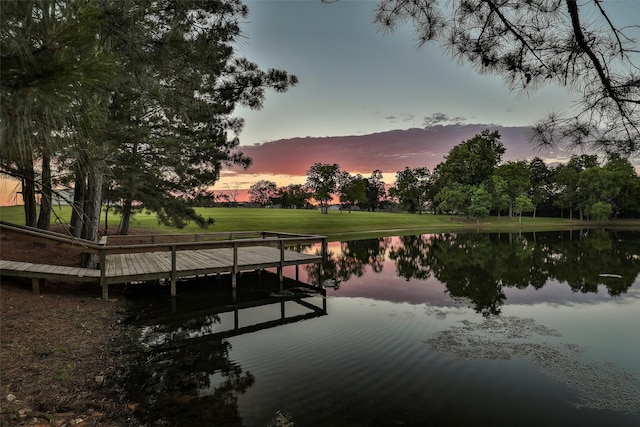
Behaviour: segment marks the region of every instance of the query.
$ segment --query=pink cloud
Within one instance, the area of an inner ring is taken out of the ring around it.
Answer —
[[[291,138],[240,148],[244,153],[253,159],[253,165],[247,170],[234,170],[239,174],[273,174],[304,175],[313,163],[338,163],[343,170],[367,174],[377,168],[384,173],[394,173],[407,167],[419,167],[426,166],[431,170],[442,161],[452,147],[488,128],[499,131],[506,149],[503,160],[511,160],[529,158],[538,155],[544,158],[544,153],[539,153],[527,140],[528,127],[503,127],[487,125],[440,125],[422,129],[397,130],[360,136]]]

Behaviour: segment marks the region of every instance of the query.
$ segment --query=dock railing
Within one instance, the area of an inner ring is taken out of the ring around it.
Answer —
[[[320,243],[322,260],[326,260],[327,250],[327,240],[326,236],[266,231],[201,233],[191,234],[119,235],[103,237],[98,243],[58,233],[0,221],[0,233],[14,235],[20,239],[64,248],[97,255],[99,260],[98,265],[100,272],[99,281],[104,299],[108,299],[108,282],[106,272],[106,259],[108,255],[153,252],[171,252],[171,295],[175,296],[177,275],[177,255],[178,251],[231,248],[233,253],[232,278],[232,286],[236,286],[236,276],[239,271],[238,256],[238,247],[267,246],[278,247],[280,251],[279,276],[282,282],[285,263],[285,249],[294,247],[299,251],[301,247]],[[319,269],[322,270],[322,262]]]

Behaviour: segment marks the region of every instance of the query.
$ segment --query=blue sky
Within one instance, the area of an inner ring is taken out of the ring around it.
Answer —
[[[263,68],[280,68],[298,76],[301,82],[284,94],[269,93],[264,108],[259,111],[238,110],[238,115],[246,119],[245,129],[241,135],[241,145],[249,145],[290,137],[360,135],[390,130],[425,126],[425,119],[436,114],[456,122],[498,124],[508,126],[526,126],[547,112],[567,109],[573,102],[563,88],[547,87],[524,97],[509,91],[499,76],[479,75],[471,67],[455,63],[435,44],[417,48],[409,26],[384,35],[373,22],[373,12],[377,1],[361,0],[342,0],[328,5],[319,0],[293,1],[256,0],[245,2],[249,8],[248,20],[243,26],[246,38],[240,43],[238,53],[257,63]],[[615,2],[629,10],[628,2]],[[638,11],[640,17],[640,2],[633,2]]]

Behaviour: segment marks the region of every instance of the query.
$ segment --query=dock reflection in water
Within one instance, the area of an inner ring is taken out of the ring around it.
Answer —
[[[326,290],[287,278],[281,287],[276,274],[264,271],[259,274],[244,274],[234,291],[223,281],[209,278],[181,283],[181,293],[175,298],[168,298],[163,289],[154,289],[155,297],[149,298],[149,287],[132,288],[129,298],[132,304],[131,325],[140,332],[139,344],[143,348],[129,372],[127,384],[129,400],[133,402],[137,418],[143,423],[169,425],[208,425],[241,426],[242,422],[238,410],[237,399],[255,383],[255,377],[230,358],[231,345],[227,338],[256,332],[327,315]]]

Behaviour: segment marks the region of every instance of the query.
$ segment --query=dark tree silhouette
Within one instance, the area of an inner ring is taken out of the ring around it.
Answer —
[[[640,153],[639,121],[640,115],[640,76],[638,72],[638,49],[630,34],[639,27],[619,27],[610,17],[610,4],[597,0],[591,0],[579,3],[574,0],[379,0],[375,21],[385,29],[391,31],[400,24],[408,23],[413,26],[416,40],[420,46],[431,41],[438,41],[453,59],[472,65],[479,73],[501,75],[510,89],[527,93],[546,84],[558,84],[578,96],[576,109],[562,114],[552,113],[535,124],[532,140],[539,144],[559,144],[573,147],[584,146],[609,153],[636,155]]]

